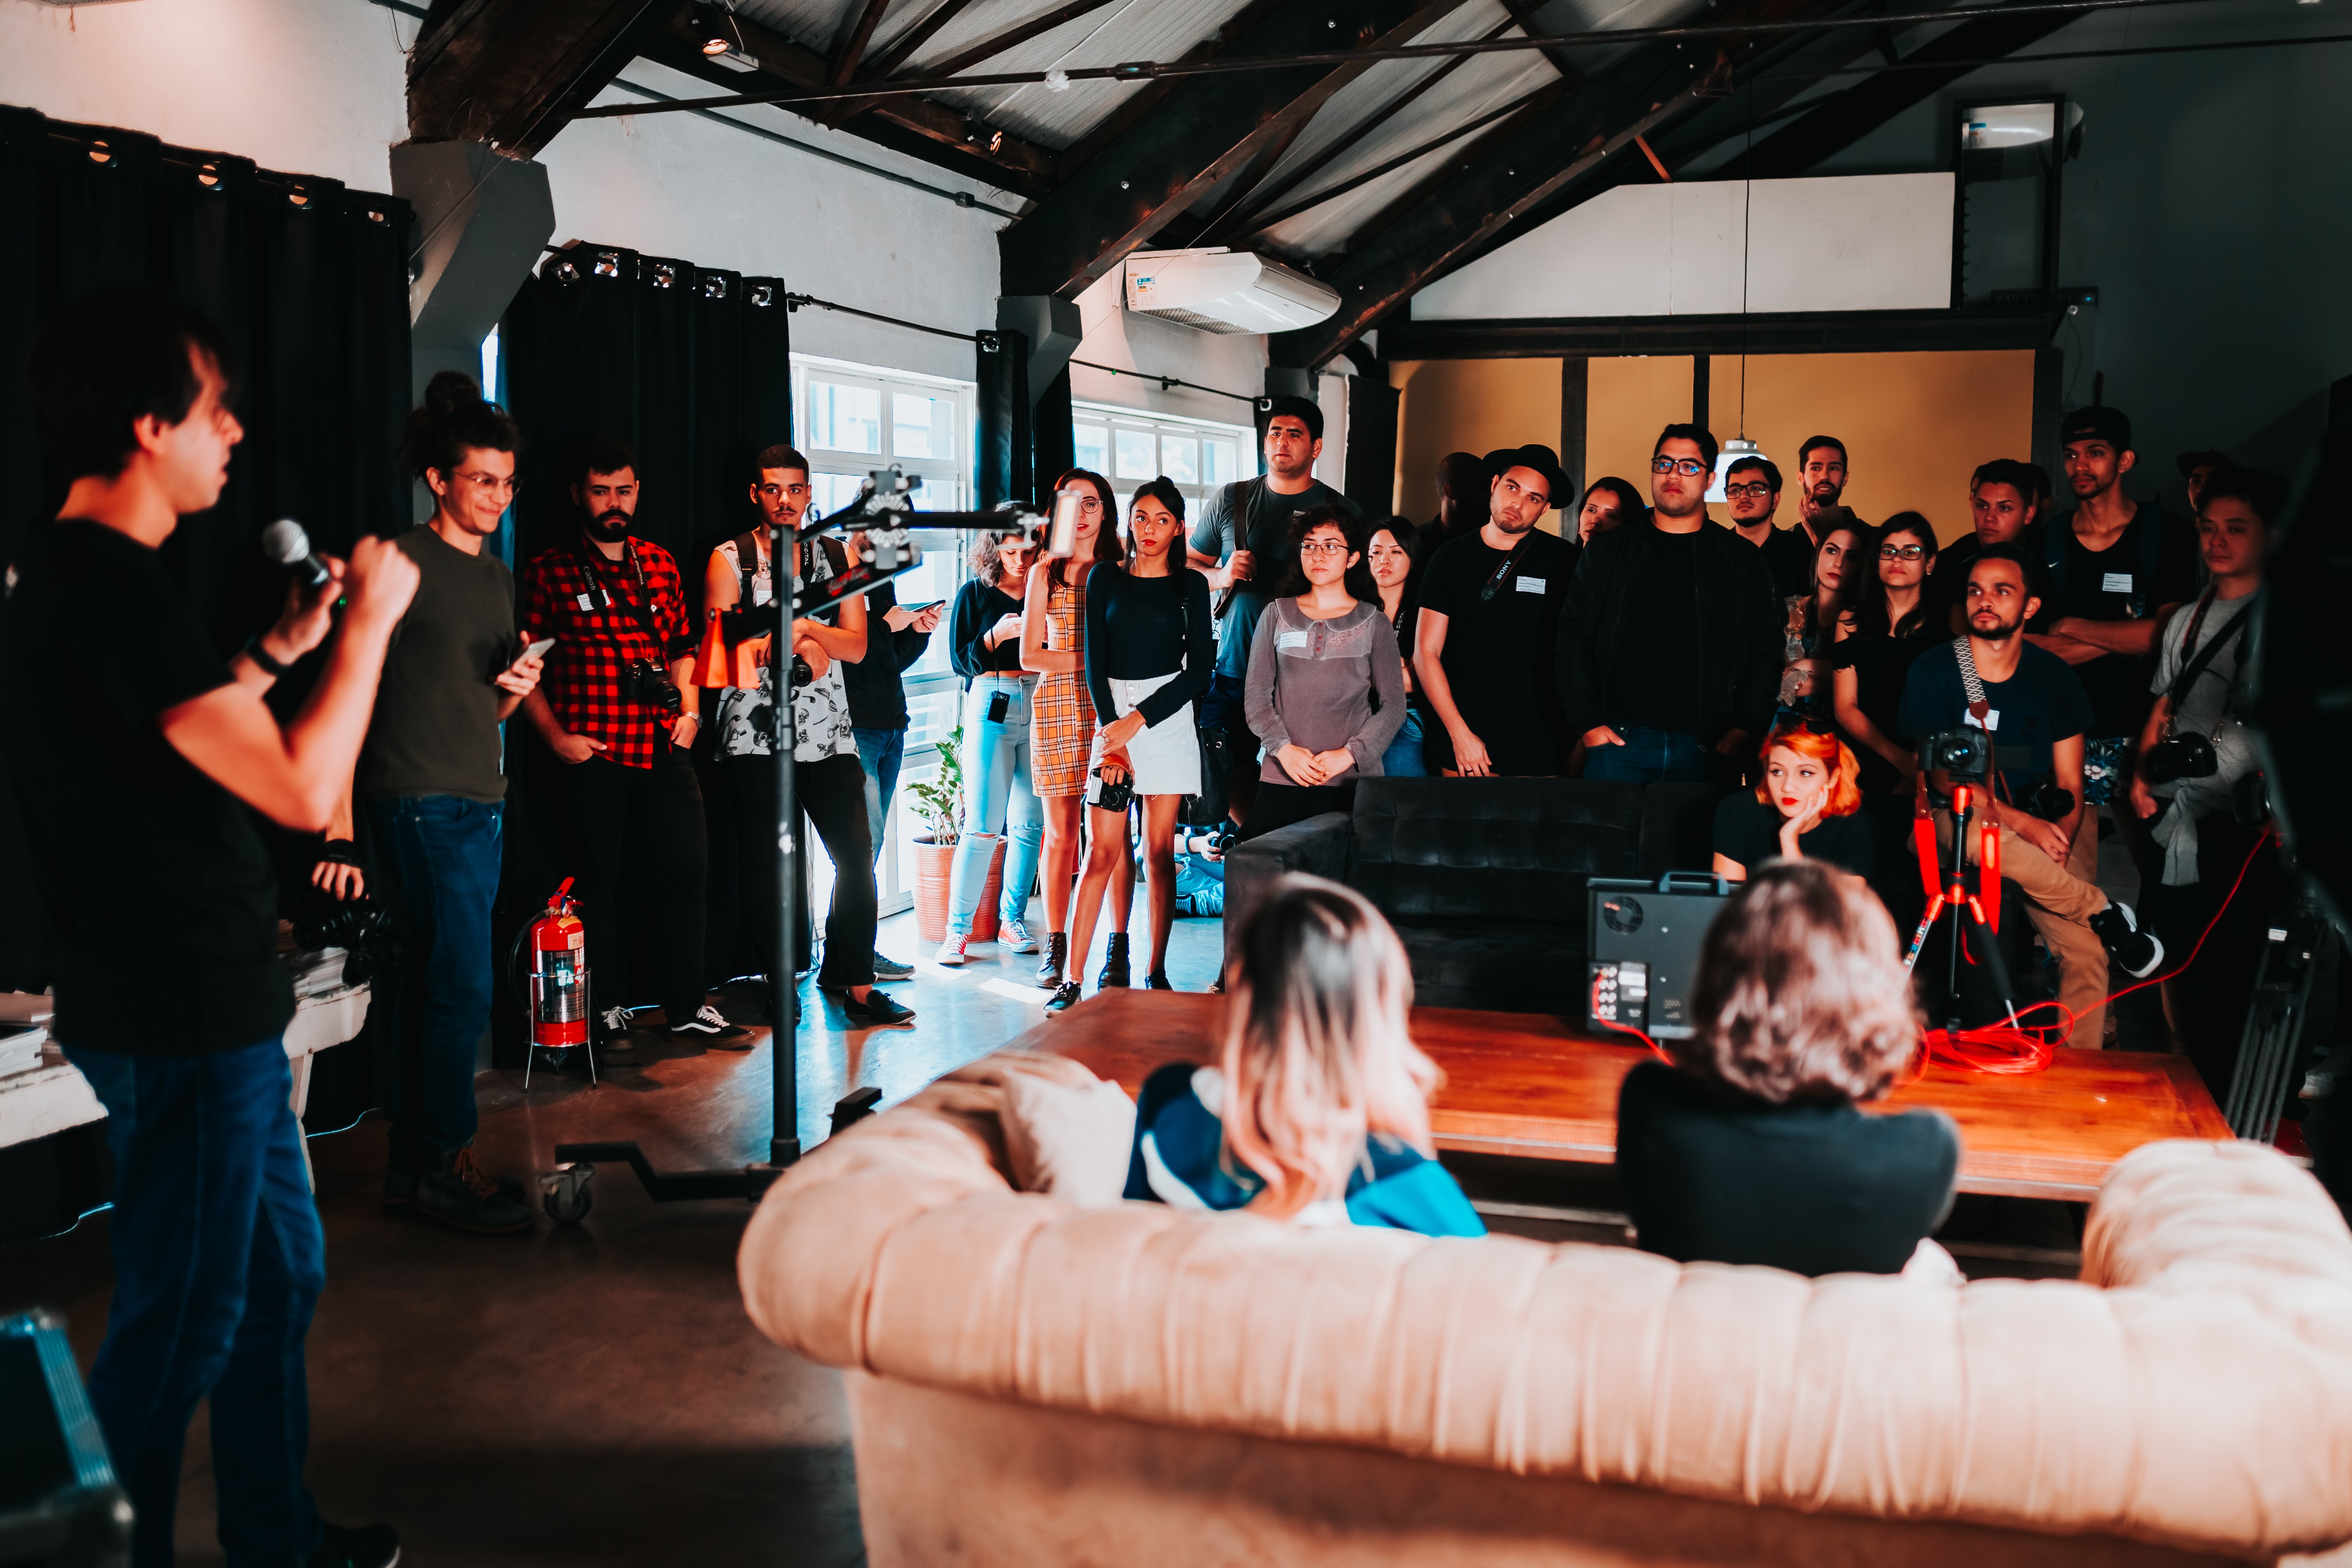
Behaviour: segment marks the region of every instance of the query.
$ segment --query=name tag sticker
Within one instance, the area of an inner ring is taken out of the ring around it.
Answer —
[[[1287,630],[1278,633],[1276,645],[1278,651],[1307,647],[1310,639],[1308,633],[1303,630]]]
[[[1548,584],[1546,578],[1522,576],[1516,579],[1517,588],[1518,592],[1542,595],[1547,591]]]
[[[581,612],[593,612],[594,606],[591,595],[584,594],[576,595],[576,600]]]
[[[2134,576],[2129,573],[2106,572],[2103,575],[2102,592],[2128,595],[2134,591]]]
[[[1961,721],[1964,725],[1984,729],[1990,732],[1998,731],[2000,714],[1999,710],[1989,710],[1987,716],[1980,725],[1973,713],[1964,713]]]

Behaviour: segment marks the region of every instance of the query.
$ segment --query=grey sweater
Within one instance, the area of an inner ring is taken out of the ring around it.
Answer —
[[[1383,752],[1402,724],[1407,710],[1402,671],[1391,626],[1377,604],[1360,603],[1352,611],[1330,620],[1316,620],[1304,614],[1297,598],[1282,598],[1270,603],[1256,628],[1244,691],[1249,729],[1265,746],[1261,780],[1277,784],[1294,783],[1273,756],[1286,744],[1295,743],[1313,752],[1346,748],[1356,760],[1349,779],[1381,775]]]

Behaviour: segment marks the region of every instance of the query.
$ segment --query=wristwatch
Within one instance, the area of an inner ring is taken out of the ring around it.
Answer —
[[[245,643],[243,651],[257,666],[273,678],[282,678],[289,672],[291,666],[272,657],[263,646],[263,633],[256,633]]]

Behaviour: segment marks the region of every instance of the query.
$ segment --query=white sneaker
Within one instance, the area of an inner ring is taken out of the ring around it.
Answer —
[[[1017,953],[1033,953],[1039,951],[1039,944],[1022,921],[1015,919],[1001,922],[998,942],[1003,950]]]
[[[950,933],[941,944],[934,957],[934,963],[944,966],[963,966],[967,962],[966,947],[968,936]]]

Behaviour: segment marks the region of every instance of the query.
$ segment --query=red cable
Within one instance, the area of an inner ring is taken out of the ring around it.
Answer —
[[[1589,1014],[1607,1029],[1636,1036],[1662,1060],[1672,1063],[1673,1058],[1643,1030],[1601,1016],[1599,1010],[1599,993],[1606,976],[1595,975],[1592,984]]]

